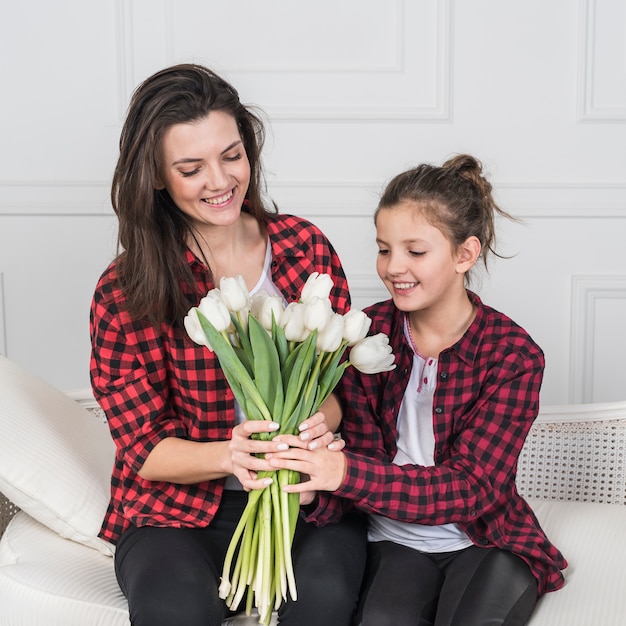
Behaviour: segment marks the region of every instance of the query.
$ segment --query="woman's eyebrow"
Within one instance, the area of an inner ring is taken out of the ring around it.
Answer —
[[[194,163],[199,162],[203,160],[202,158],[186,157],[179,159],[172,163],[172,165],[175,165],[189,163]],[[220,153],[222,155],[228,152],[236,146],[242,143],[241,138],[233,142]]]

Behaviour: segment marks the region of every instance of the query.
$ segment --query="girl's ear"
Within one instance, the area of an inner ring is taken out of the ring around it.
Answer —
[[[476,236],[471,236],[459,246],[457,254],[457,272],[461,274],[467,273],[479,259],[482,247],[480,241]]]

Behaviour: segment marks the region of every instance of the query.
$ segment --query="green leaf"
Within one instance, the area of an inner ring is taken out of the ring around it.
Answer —
[[[273,417],[276,421],[280,421],[283,408],[283,385],[280,368],[279,354],[273,341],[261,324],[251,314],[248,325],[251,346],[254,356],[254,377],[256,386],[264,400],[267,407],[271,409]]]
[[[285,389],[284,414],[288,416],[292,415],[302,393],[304,386],[308,379],[315,360],[315,348],[317,333],[315,330],[311,335],[294,350],[287,360],[288,363],[295,354],[295,358],[293,359],[287,382],[284,378]]]
[[[295,362],[297,361],[299,355],[305,348],[304,342],[296,345],[296,347],[291,350],[286,359],[283,363],[282,368],[283,385],[285,389],[287,388]]]
[[[277,349],[282,369],[289,355],[289,346],[283,328],[276,324],[274,315],[272,313],[272,339]]]
[[[241,324],[239,319],[236,313],[231,313],[230,317],[233,324],[235,328],[236,333],[241,343],[241,348],[246,352],[251,362],[253,359],[253,352],[251,348],[249,339],[248,334]]]
[[[319,407],[335,388],[341,377],[348,365],[348,360],[341,364],[339,363],[346,349],[345,345],[333,354],[332,358],[322,366],[322,370],[320,374],[318,396],[316,404]]]
[[[248,354],[244,349],[238,346],[232,346],[238,358],[242,364],[246,369],[251,378],[255,378],[254,377],[253,363]]]
[[[248,402],[252,402],[264,418],[271,421],[272,417],[268,408],[248,372],[239,359],[231,343],[219,332],[215,328],[202,313],[198,310],[198,318],[211,346],[218,358],[225,376],[232,389],[234,394],[241,406],[245,407]]]

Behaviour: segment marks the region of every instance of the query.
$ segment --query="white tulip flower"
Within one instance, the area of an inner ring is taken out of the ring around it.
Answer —
[[[284,310],[281,321],[281,325],[288,341],[304,342],[311,332],[304,326],[304,318],[305,304],[297,302],[292,302]]]
[[[363,311],[356,309],[352,309],[343,316],[344,322],[344,326],[343,337],[347,342],[349,346],[352,346],[367,336],[371,324],[371,320]]]
[[[222,299],[231,312],[238,312],[249,307],[250,302],[250,298],[248,290],[244,280],[240,274],[235,277],[222,277],[220,281],[220,290]]]
[[[184,326],[191,339],[196,343],[208,347],[212,352],[212,348],[201,326],[198,316],[198,311],[196,308],[192,308],[184,319]]]
[[[300,301],[307,304],[313,297],[318,297],[323,299],[328,298],[333,287],[333,281],[330,275],[326,274],[320,274],[317,272],[313,272],[308,278],[302,290],[301,294]]]
[[[333,313],[324,328],[318,333],[316,343],[316,348],[318,352],[335,352],[340,346],[343,340],[344,318],[339,314]]]
[[[231,324],[231,320],[230,313],[226,305],[221,299],[218,294],[212,291],[207,294],[200,302],[197,308],[215,328],[219,333],[230,328]]]
[[[331,317],[333,313],[332,306],[329,298],[321,298],[317,296],[312,296],[304,305],[304,324],[307,329],[311,331],[318,330],[318,332],[323,330]]]
[[[366,337],[354,345],[351,350],[349,359],[351,364],[362,373],[369,374],[373,374],[391,370],[395,368],[394,357],[387,335],[380,333],[377,335]]]
[[[272,317],[275,321],[280,327],[284,309],[283,301],[281,297],[277,295],[270,295],[264,290],[262,290],[252,297],[251,308],[250,312],[268,332],[272,330]]]

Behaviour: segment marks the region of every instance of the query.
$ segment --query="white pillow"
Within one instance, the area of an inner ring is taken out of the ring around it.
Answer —
[[[66,395],[31,373],[0,355],[0,491],[22,510],[63,537],[96,549],[107,555],[114,554],[114,547],[97,536],[109,501],[111,471],[114,458],[114,447],[107,425]]]

